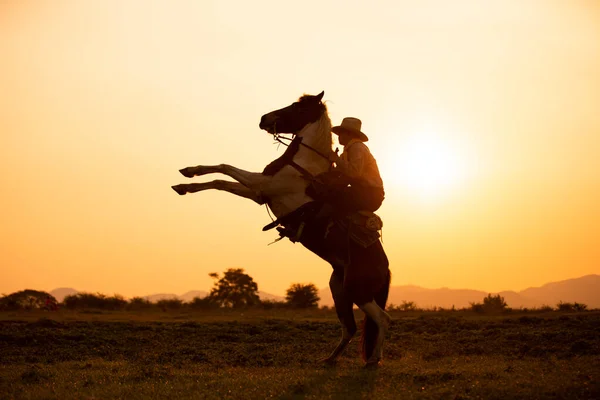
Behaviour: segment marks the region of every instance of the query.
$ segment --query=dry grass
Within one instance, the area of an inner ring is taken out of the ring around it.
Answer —
[[[206,312],[111,312],[0,313],[0,398],[240,398],[375,398],[382,399],[415,398],[448,399],[471,398],[499,399],[522,398],[554,399],[559,398],[589,399],[600,398],[600,314],[591,312],[566,315],[553,313],[536,316],[474,316],[470,314],[396,314],[386,346],[386,360],[378,370],[365,370],[358,356],[357,344],[351,346],[336,367],[323,367],[315,361],[326,355],[339,339],[340,328],[333,312],[280,310],[224,311],[217,310]]]

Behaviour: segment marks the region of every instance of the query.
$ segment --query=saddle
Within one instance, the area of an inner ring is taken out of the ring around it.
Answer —
[[[336,216],[329,204],[318,201],[308,203],[268,224],[262,228],[263,232],[277,227],[280,237],[277,241],[286,237],[294,243],[301,240],[304,235],[315,235],[319,238],[325,240],[334,226],[342,230],[354,242],[366,248],[376,242],[381,237],[379,232],[383,226],[383,222],[378,215],[370,211],[359,211],[343,217]]]

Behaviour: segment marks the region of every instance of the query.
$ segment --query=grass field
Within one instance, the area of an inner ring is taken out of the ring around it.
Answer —
[[[600,312],[587,312],[572,314],[553,313],[518,315],[484,316],[469,313],[392,313],[394,319],[385,349],[385,360],[379,369],[365,370],[358,354],[358,340],[352,343],[335,367],[324,367],[316,361],[331,352],[342,332],[333,311],[253,310],[244,312],[219,310],[202,312],[71,312],[67,311],[0,313],[0,398],[90,398],[101,399],[108,398],[257,399],[270,398],[293,399],[311,398],[434,399],[560,399],[600,399]]]

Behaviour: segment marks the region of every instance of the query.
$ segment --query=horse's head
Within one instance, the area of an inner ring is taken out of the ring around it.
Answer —
[[[279,133],[287,133],[296,134],[302,130],[306,125],[318,121],[326,110],[326,106],[321,102],[324,92],[317,95],[304,95],[297,101],[286,107],[271,112],[262,116],[259,126],[262,129],[272,134]]]

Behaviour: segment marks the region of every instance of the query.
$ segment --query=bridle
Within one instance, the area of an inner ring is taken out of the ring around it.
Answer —
[[[286,147],[290,145],[286,143],[282,140],[286,140],[291,142],[295,139],[294,138],[290,138],[282,135],[285,135],[282,133],[277,133],[276,128],[276,123],[275,121],[273,128],[273,136],[275,140],[276,141],[281,144],[282,144]],[[331,163],[328,156],[324,155],[323,153],[311,146],[306,144],[301,141],[300,145],[314,152]],[[297,136],[295,135],[297,134],[293,133],[290,135]]]

